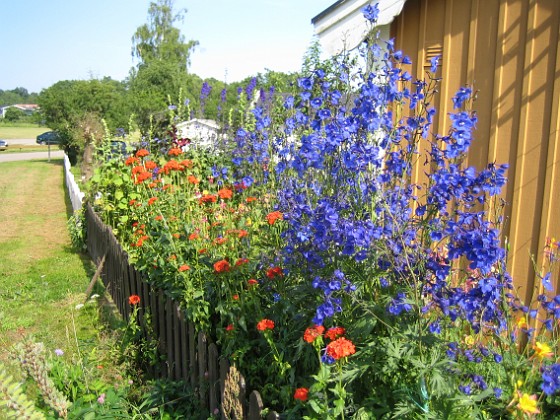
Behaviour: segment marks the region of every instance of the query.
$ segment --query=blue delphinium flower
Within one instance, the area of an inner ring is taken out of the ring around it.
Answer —
[[[552,395],[557,392],[560,388],[560,364],[552,364],[554,365],[545,366],[541,368],[541,376],[543,381],[541,385],[541,388],[546,395]]]
[[[377,21],[379,13],[379,7],[378,3],[376,3],[372,6],[373,5],[368,5],[363,8],[362,9],[362,13],[363,15],[368,21],[373,22]]]

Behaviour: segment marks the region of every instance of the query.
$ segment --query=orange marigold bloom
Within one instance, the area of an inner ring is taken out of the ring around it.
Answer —
[[[335,339],[344,335],[346,330],[342,327],[331,327],[333,328],[329,328],[327,332],[325,333],[325,337],[331,340],[335,340]]]
[[[274,225],[277,220],[283,220],[283,214],[279,211],[275,211],[270,213],[266,216],[267,222],[268,220],[269,225]]]
[[[231,189],[223,188],[225,189],[220,189],[218,192],[219,197],[223,199],[231,199],[233,195],[233,191]]]
[[[317,337],[320,337],[323,333],[325,329],[323,326],[319,325],[315,325],[315,326],[307,328],[304,333],[303,340],[309,343],[313,343]]]
[[[237,235],[238,233],[238,238],[242,238],[248,236],[248,232],[246,230],[240,229],[242,230],[238,230]]]
[[[189,266],[185,264],[184,264],[180,266],[178,270],[179,272],[183,272],[189,270],[190,270],[190,266]]]
[[[173,156],[180,156],[178,155],[182,154],[182,150],[179,148],[172,148],[168,151],[168,155]]]
[[[336,360],[346,357],[350,356],[356,352],[354,344],[349,340],[343,337],[341,337],[329,343],[326,348],[326,354],[332,357]]]
[[[257,200],[257,198],[255,197],[249,196],[251,197],[248,197],[246,198],[246,202],[249,203]]]
[[[148,150],[144,149],[140,149],[136,152],[135,156],[139,158],[144,157],[150,154]]]
[[[189,235],[188,239],[192,241],[193,240],[195,240],[199,238],[199,234],[195,232]]]
[[[198,250],[198,253],[201,254],[205,254],[207,251],[207,249],[205,248]]]
[[[142,183],[142,182],[152,178],[152,173],[150,172],[145,171],[143,172],[138,174],[135,178],[135,183],[138,184]]]
[[[148,205],[152,205],[154,202],[158,200],[158,198],[156,197],[151,197],[148,201]]]
[[[192,184],[194,185],[198,185],[200,181],[199,181],[198,177],[197,179],[194,175],[190,175],[187,177],[187,181]]]
[[[182,161],[181,160],[181,165],[187,168],[191,168],[193,166],[193,162],[191,160],[187,159]]]
[[[214,269],[216,273],[221,273],[230,271],[231,267],[228,261],[224,259],[214,263]]]
[[[138,158],[137,158],[133,156],[129,156],[125,161],[125,165],[127,166],[131,166],[137,164],[139,162]]]
[[[129,304],[132,305],[138,305],[136,304],[140,303],[140,297],[137,295],[134,294],[129,296]]]
[[[272,330],[275,326],[274,321],[267,319],[263,319],[257,323],[257,329],[260,331],[264,331],[268,329]]]
[[[302,387],[296,389],[294,394],[294,398],[303,402],[307,401],[308,397],[308,392],[310,391],[306,388]]]
[[[157,221],[159,221],[163,220],[163,216],[161,215],[159,215],[155,217],[156,222]]]
[[[273,279],[276,277],[281,277],[283,276],[283,272],[282,268],[278,267],[272,267],[267,270],[266,275],[268,278]]]
[[[169,174],[172,170],[180,171],[184,169],[183,168],[179,163],[178,161],[174,160],[170,160],[164,165],[162,169],[165,174]]]
[[[152,170],[156,168],[157,166],[157,164],[155,162],[151,161],[145,161],[144,163],[144,167],[148,170]]]
[[[146,172],[146,170],[144,166],[140,165],[136,166],[134,166],[131,171],[133,175],[134,174],[139,174],[145,172]]]

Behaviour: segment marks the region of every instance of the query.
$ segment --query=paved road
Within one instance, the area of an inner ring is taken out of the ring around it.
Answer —
[[[43,159],[48,159],[49,155],[48,150],[49,146],[39,146],[36,143],[36,139],[7,139],[8,143],[8,148],[12,150],[17,150],[18,145],[37,145],[38,147],[43,147],[45,151],[43,152],[35,152],[13,153],[0,152],[0,163],[3,162],[24,160]],[[53,158],[63,158],[64,152],[59,149],[57,145],[50,145],[50,157]]]

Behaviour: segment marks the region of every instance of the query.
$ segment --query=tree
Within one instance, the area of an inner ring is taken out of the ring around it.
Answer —
[[[5,121],[13,122],[17,121],[21,118],[25,116],[25,113],[20,109],[13,107],[9,107],[5,112],[5,116],[3,117],[7,120]]]
[[[186,72],[190,64],[190,55],[193,49],[198,45],[198,41],[191,40],[186,42],[179,29],[173,26],[177,22],[182,22],[187,11],[186,9],[182,9],[173,15],[173,0],[158,0],[157,3],[152,2],[148,11],[149,19],[148,23],[138,27],[132,39],[133,45],[131,54],[139,60],[139,67],[143,65],[148,65],[156,61],[164,61],[168,63],[172,63],[179,66],[179,69]]]

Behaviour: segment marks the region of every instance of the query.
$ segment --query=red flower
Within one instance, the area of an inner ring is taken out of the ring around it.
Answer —
[[[178,272],[182,272],[185,271],[190,270],[190,266],[189,266],[185,264],[184,264],[180,266],[178,270],[180,271]]]
[[[191,160],[187,159],[182,161],[181,160],[181,165],[187,168],[191,168],[193,164],[193,162]]]
[[[141,158],[139,157],[144,157],[148,155],[149,155],[149,151],[145,149],[141,149],[136,152],[136,157]]]
[[[156,197],[151,197],[148,201],[148,205],[152,205],[155,201],[157,201],[158,198]]]
[[[249,203],[257,200],[257,198],[255,197],[250,196],[246,198],[246,202]]]
[[[305,402],[308,398],[308,394],[309,390],[306,388],[302,387],[296,389],[294,395],[294,399],[301,400],[299,401]]]
[[[267,222],[268,220],[269,225],[274,225],[277,219],[278,220],[283,220],[283,214],[279,211],[275,211],[270,213],[266,216]]]
[[[267,270],[266,275],[268,278],[273,279],[276,277],[282,277],[283,275],[283,273],[282,268],[278,267],[272,267]]]
[[[214,269],[216,273],[221,273],[230,271],[231,267],[228,261],[224,259],[214,263]]]
[[[268,329],[272,330],[275,326],[274,321],[267,319],[263,319],[257,323],[257,329],[260,331],[264,331]]]
[[[156,222],[157,221],[159,221],[163,220],[163,216],[161,215],[159,215],[155,217]]]
[[[239,300],[239,295],[237,294],[235,294],[232,296],[233,300]]]
[[[198,233],[194,232],[189,235],[188,239],[192,241],[193,240],[195,240],[199,238],[199,237]]]
[[[201,197],[200,196],[199,202],[200,204],[205,203],[214,203],[217,201],[217,197],[216,195],[208,194]]]
[[[307,328],[305,332],[304,333],[303,340],[309,343],[313,343],[317,337],[321,336],[323,333],[325,329],[322,325],[318,325],[311,327]]]
[[[356,352],[354,344],[349,340],[343,337],[340,337],[327,345],[326,350],[326,354],[332,357],[336,360],[346,357],[350,356]]]
[[[199,184],[200,181],[193,175],[189,175],[187,178],[187,181],[192,184],[195,185]]]
[[[233,324],[229,324],[226,328],[226,331],[233,331],[234,329],[234,328]]]
[[[329,328],[327,332],[325,333],[325,337],[331,340],[335,340],[335,339],[344,335],[346,330],[342,327],[331,327],[333,328]]]
[[[239,259],[235,262],[235,266],[241,266],[239,265],[247,264],[249,261],[249,259],[245,258],[241,258]]]
[[[132,305],[138,305],[136,304],[140,303],[140,298],[139,296],[134,294],[129,296],[129,304]]]

